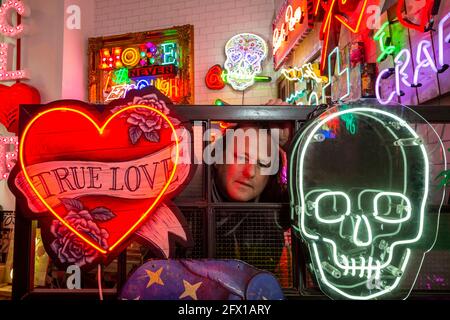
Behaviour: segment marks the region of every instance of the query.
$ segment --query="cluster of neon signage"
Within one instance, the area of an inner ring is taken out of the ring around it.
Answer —
[[[405,94],[401,89],[401,84],[407,87],[415,88],[423,86],[419,80],[419,76],[423,71],[427,69],[437,74],[445,72],[450,66],[444,62],[444,45],[450,43],[450,33],[444,35],[444,27],[450,18],[450,13],[447,13],[443,19],[438,23],[438,43],[437,64],[433,58],[434,54],[431,40],[423,40],[419,42],[415,53],[408,49],[404,48],[395,56],[394,61],[395,66],[392,68],[387,68],[380,71],[377,78],[375,91],[378,101],[382,104],[388,104],[392,102],[395,96],[400,97]],[[383,97],[380,91],[382,80],[388,79],[394,75],[395,81],[395,89],[387,97]],[[407,70],[412,64],[414,64],[414,69],[412,83],[410,80]],[[414,61],[411,60],[413,55]]]
[[[158,44],[149,42],[135,47],[122,48],[122,47],[106,48],[100,49],[100,69],[108,72],[104,89],[105,102],[107,102],[125,97],[127,92],[133,89],[141,89],[148,86],[153,86],[159,90],[173,101],[176,102],[181,98],[181,87],[182,81],[178,76],[178,68],[180,65],[180,55],[177,43],[173,42],[166,42]]]
[[[335,47],[328,56],[328,76],[321,76],[320,70],[314,69],[311,63],[306,64],[299,68],[282,69],[282,73],[288,80],[302,82],[308,79],[313,81],[316,88],[318,84],[322,84],[322,103],[326,103],[327,97],[326,92],[328,87],[330,87],[334,84],[331,60],[335,55],[336,67],[335,65],[337,77],[345,76],[346,82],[346,87],[345,94],[341,95],[338,97],[331,97],[332,101],[342,101],[350,95],[350,71],[349,67],[342,68],[341,56],[339,51],[339,47]],[[287,98],[286,102],[293,103],[307,94],[306,90],[300,90],[302,91],[297,91],[288,98]],[[315,105],[319,104],[319,98],[317,92],[312,91],[308,99],[308,105]]]
[[[381,104],[388,104],[394,101],[395,96],[400,97],[405,95],[402,86],[413,88],[418,88],[423,86],[420,80],[423,74],[431,72],[438,74],[444,73],[450,66],[446,63],[444,50],[450,41],[450,34],[446,30],[450,16],[448,12],[436,25],[437,41],[432,41],[431,36],[427,39],[421,39],[414,49],[401,48],[393,44],[389,31],[389,26],[399,22],[385,22],[372,37],[378,46],[379,53],[377,57],[378,64],[390,56],[393,58],[394,66],[379,71],[375,86],[375,95]],[[322,80],[319,73],[312,72],[310,65],[306,64],[299,68],[282,69],[282,73],[287,80],[301,83],[306,79],[314,81],[313,89],[321,82],[321,103],[327,103],[326,91],[337,86],[336,81],[341,85],[343,90],[331,90],[331,101],[344,101],[350,97],[350,70],[349,63],[342,64],[342,59],[338,46],[331,50],[327,56],[328,44],[329,31],[332,19],[336,19],[354,33],[359,32],[362,14],[355,20],[353,28],[337,13],[337,1],[333,1],[327,6],[319,0],[314,9],[314,14],[317,15],[321,6],[325,11],[326,15],[322,24],[321,35],[324,41],[320,63],[320,71],[326,70],[324,66],[328,66],[328,80]],[[309,105],[318,104],[319,94],[315,89],[309,90],[303,89],[296,91],[285,100],[291,104],[304,105],[298,101],[306,99]],[[383,92],[383,82],[394,77],[395,89],[391,92]],[[414,29],[428,31],[425,27],[424,16],[420,16],[421,25],[415,25]],[[367,4],[367,0],[358,6],[362,13]],[[339,81],[340,76],[346,78],[344,89],[344,82]],[[429,16],[427,3],[424,15]],[[336,97],[332,96],[335,91],[341,92]],[[333,67],[332,61],[336,61]]]

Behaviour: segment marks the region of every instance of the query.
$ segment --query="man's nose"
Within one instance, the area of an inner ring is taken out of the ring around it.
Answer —
[[[255,164],[245,164],[244,171],[243,173],[245,177],[250,179],[251,178],[255,177],[257,168]]]

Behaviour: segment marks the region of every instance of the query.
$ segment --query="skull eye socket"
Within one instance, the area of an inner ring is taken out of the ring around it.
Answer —
[[[230,58],[233,63],[238,63],[243,57],[243,56],[242,52],[235,50],[230,50],[228,53],[228,57]]]
[[[315,218],[320,222],[328,224],[340,223],[344,220],[345,216],[350,214],[351,207],[351,203],[350,199],[346,193],[337,191],[330,191],[322,193],[315,199],[314,204]]]
[[[379,221],[384,223],[397,224],[402,223],[410,219],[411,215],[412,207],[409,198],[404,195],[400,193],[394,192],[379,192],[374,198],[374,217]]]

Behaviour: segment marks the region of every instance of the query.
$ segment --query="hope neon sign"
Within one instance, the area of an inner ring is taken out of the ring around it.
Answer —
[[[19,0],[9,0],[2,5],[0,9],[0,32],[4,35],[11,38],[19,38],[21,34],[25,31],[25,27],[22,23],[14,27],[9,22],[8,16],[11,11],[16,11],[20,16],[25,17],[29,16],[29,9]],[[23,79],[27,78],[29,76],[25,70],[8,71],[8,56],[10,56],[10,46],[6,43],[0,43],[0,81],[5,81]]]
[[[395,96],[401,97],[405,94],[401,89],[401,84],[411,88],[421,87],[422,85],[419,81],[419,75],[421,70],[430,68],[434,73],[443,73],[448,69],[449,65],[444,63],[444,47],[445,43],[450,43],[450,33],[445,35],[444,34],[444,27],[450,18],[450,13],[448,13],[440,22],[438,28],[438,65],[436,65],[435,61],[432,57],[432,44],[430,40],[423,40],[419,42],[415,57],[415,70],[414,70],[412,82],[410,82],[409,77],[406,71],[411,62],[411,51],[407,49],[403,49],[398,53],[394,59],[395,68],[388,68],[381,71],[378,75],[375,88],[377,100],[383,105],[391,103]],[[380,91],[381,85],[381,81],[388,78],[394,74],[395,76],[395,90],[389,93],[388,98],[383,98]]]
[[[174,42],[167,42],[157,45],[156,45],[151,42],[139,46],[139,48],[133,47],[129,47],[124,49],[120,47],[115,47],[111,49],[106,48],[100,49],[100,69],[104,70],[119,69],[124,67],[131,68],[138,66],[142,66],[178,64],[177,44]]]

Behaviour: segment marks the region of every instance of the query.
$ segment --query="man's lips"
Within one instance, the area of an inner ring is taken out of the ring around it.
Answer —
[[[234,182],[244,186],[252,189],[254,188],[253,185],[242,181],[236,181]]]

